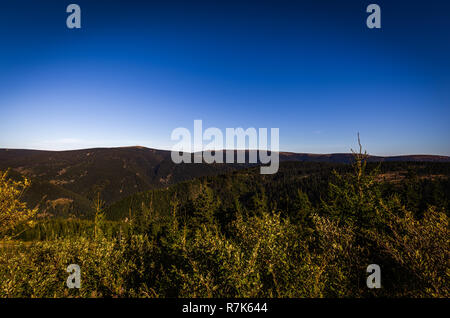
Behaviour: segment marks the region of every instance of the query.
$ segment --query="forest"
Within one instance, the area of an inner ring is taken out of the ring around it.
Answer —
[[[448,215],[450,206],[450,163],[434,162],[368,162],[365,154],[358,152],[351,164],[316,162],[282,162],[276,175],[261,175],[257,166],[181,182],[165,187],[137,193],[108,205],[103,202],[101,192],[93,195],[92,212],[84,217],[57,217],[39,216],[39,210],[30,208],[20,199],[30,185],[27,178],[19,180],[10,178],[7,171],[0,173],[0,297],[277,297],[281,298],[316,297],[364,298],[369,297],[449,297],[450,271]],[[381,288],[367,288],[367,267],[376,263],[381,269]],[[81,288],[67,288],[68,264],[78,264],[81,269]]]

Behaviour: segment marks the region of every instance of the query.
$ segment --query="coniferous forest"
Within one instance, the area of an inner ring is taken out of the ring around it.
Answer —
[[[0,249],[0,297],[307,297],[449,297],[450,275],[450,255],[448,219],[450,200],[450,164],[439,162],[368,162],[364,154],[356,153],[351,164],[315,162],[282,162],[278,174],[261,175],[257,166],[196,178],[132,195],[110,204],[103,202],[101,191],[92,195],[91,212],[83,217],[41,215],[39,208],[31,209],[21,198],[33,182],[3,171],[0,186],[0,233],[2,237]],[[81,269],[81,288],[68,289],[66,285],[68,264],[78,264]],[[368,288],[366,282],[368,275],[367,266],[375,263],[381,268],[381,288]]]

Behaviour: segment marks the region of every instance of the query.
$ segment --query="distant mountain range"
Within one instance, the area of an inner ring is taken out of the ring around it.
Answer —
[[[280,152],[280,161],[299,161],[318,162],[341,163],[351,163],[354,157],[353,154],[349,153],[320,154],[296,153],[284,152]],[[441,162],[450,162],[450,157],[446,156],[434,155],[401,155],[399,156],[369,156],[368,161],[373,162]]]
[[[100,148],[66,151],[53,151],[6,149],[0,149],[0,170],[11,169],[11,176],[17,176],[24,175],[32,180],[33,186],[26,194],[25,199],[33,206],[39,205],[41,211],[50,215],[61,215],[86,216],[92,213],[92,202],[99,192],[107,205],[136,193],[153,189],[165,187],[173,184],[203,176],[216,175],[251,166],[247,164],[176,164],[172,162],[170,151],[153,149],[142,147],[122,147],[120,148]],[[315,154],[280,152],[280,161],[343,163],[348,163],[352,161],[353,155],[348,153],[328,154]],[[450,162],[450,157],[429,155],[408,155],[390,157],[370,156],[369,161],[402,161],[425,162]],[[246,150],[246,158],[250,154]]]

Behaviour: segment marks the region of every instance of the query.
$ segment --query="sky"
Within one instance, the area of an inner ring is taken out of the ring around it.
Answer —
[[[320,153],[348,152],[355,147],[358,131],[365,150],[374,155],[428,154],[450,155],[450,2],[445,0],[412,1],[346,0],[273,1],[255,0],[180,1],[48,0],[0,0],[0,148],[19,148],[57,150],[138,145],[169,150],[175,142],[170,139],[171,133],[177,126],[193,130],[194,120],[202,119],[204,128],[279,128],[281,151]],[[81,29],[68,29],[66,8],[71,2],[81,6]],[[381,6],[381,29],[368,29],[366,8],[371,2]]]

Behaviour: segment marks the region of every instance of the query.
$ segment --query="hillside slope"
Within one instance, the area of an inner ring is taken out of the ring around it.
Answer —
[[[139,147],[128,147],[126,148],[102,148],[68,151],[5,150],[0,148],[0,170],[10,169],[13,176],[23,175],[32,180],[33,185],[25,195],[25,199],[32,206],[38,205],[51,214],[76,215],[85,215],[90,213],[85,211],[89,206],[88,202],[92,202],[99,192],[106,205],[135,193],[169,185],[204,175],[211,175],[236,169],[236,166],[212,164],[178,165],[172,162],[169,151],[158,150]]]
[[[214,206],[218,203],[220,217],[227,217],[239,210],[255,211],[259,209],[271,211],[278,211],[289,214],[296,215],[301,210],[313,206],[317,206],[329,195],[329,182],[335,179],[333,170],[342,174],[352,172],[353,166],[340,163],[308,162],[281,162],[278,174],[268,175],[261,175],[257,167],[245,169],[215,176],[206,176],[183,182],[167,187],[134,194],[111,205],[107,210],[107,218],[111,220],[130,219],[138,218],[143,215],[149,215],[157,219],[171,216],[175,206],[180,214],[180,218],[184,220],[200,206]],[[380,165],[373,163],[368,163],[368,169],[380,168],[377,179],[382,186],[387,197],[396,192],[418,210],[425,208],[424,203],[450,208],[450,178],[450,163],[424,162],[420,163],[402,162],[384,162]],[[303,193],[307,196],[309,202],[304,202]],[[195,201],[199,203],[196,208]]]
[[[0,149],[0,170],[10,169],[13,176],[24,175],[32,180],[33,185],[25,195],[25,200],[32,206],[39,206],[42,214],[64,216],[88,216],[92,214],[92,202],[99,192],[107,206],[133,194],[155,189],[162,188],[185,181],[204,176],[212,176],[250,167],[246,164],[173,164],[169,151],[139,147],[122,147],[120,148],[101,148],[67,151],[51,151],[8,149]],[[352,154],[308,154],[280,152],[280,161],[335,163],[348,163],[352,161]],[[417,155],[411,156],[382,157],[372,156],[368,161],[381,161],[450,162],[450,158],[443,156]]]

